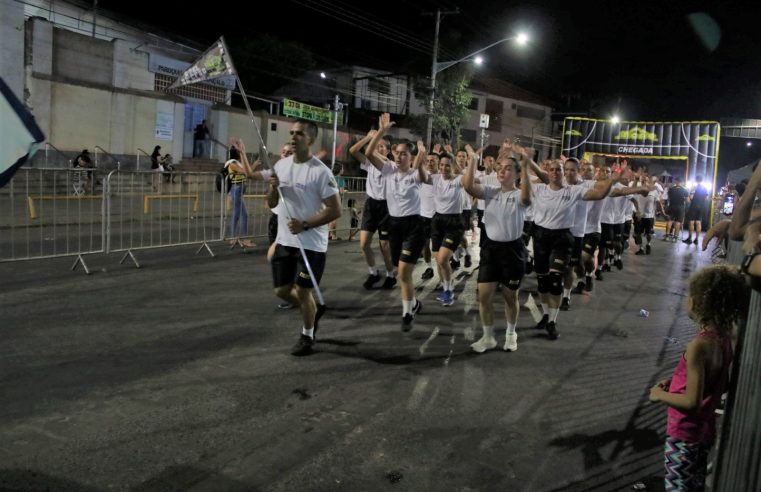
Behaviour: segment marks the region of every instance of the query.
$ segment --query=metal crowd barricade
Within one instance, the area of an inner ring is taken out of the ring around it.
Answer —
[[[196,254],[205,249],[214,257],[209,242],[223,239],[223,214],[225,195],[216,191],[215,184],[216,173],[204,172],[184,172],[162,173],[150,171],[137,171],[133,172],[111,171],[106,180],[106,206],[107,224],[105,253],[122,252],[121,264],[129,257],[137,268],[141,267],[133,252],[143,249],[195,244],[200,244]]]
[[[21,168],[6,186],[0,190],[0,261],[9,261],[59,257],[77,255],[72,270],[81,264],[86,273],[90,273],[82,255],[103,252],[106,216],[103,206],[102,191],[99,183],[102,177],[97,170],[81,170],[42,168]]]

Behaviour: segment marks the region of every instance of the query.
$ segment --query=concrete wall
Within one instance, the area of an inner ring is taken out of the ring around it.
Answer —
[[[113,77],[113,50],[111,42],[91,38],[61,29],[53,29],[53,75],[62,78],[106,86],[111,86]]]
[[[0,0],[0,75],[6,83],[20,100],[24,101],[24,72],[22,68],[24,63],[24,24],[23,5],[19,2],[12,0]]]

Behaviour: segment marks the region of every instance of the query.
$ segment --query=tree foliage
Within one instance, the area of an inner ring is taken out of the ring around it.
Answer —
[[[433,121],[432,142],[450,143],[456,148],[460,146],[461,142],[460,130],[463,123],[467,117],[472,96],[469,87],[471,77],[470,70],[464,65],[456,65],[439,73],[436,80],[436,94],[433,107]],[[416,97],[422,101],[429,101],[430,95],[430,79],[422,78],[417,80],[413,87]],[[414,132],[425,136],[427,121],[427,114],[409,119]]]

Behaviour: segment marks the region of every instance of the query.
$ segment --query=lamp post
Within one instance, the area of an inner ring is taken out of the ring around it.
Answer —
[[[437,74],[457,64],[467,60],[497,45],[507,41],[516,40],[518,44],[523,45],[528,42],[528,36],[524,33],[503,38],[473,52],[457,60],[444,62],[437,62],[438,48],[439,24],[439,19],[437,16],[433,54],[433,60],[431,70],[431,94],[429,102],[429,112],[428,116],[426,142],[429,148],[431,147],[431,142],[433,123],[433,114],[436,85],[436,78]]]

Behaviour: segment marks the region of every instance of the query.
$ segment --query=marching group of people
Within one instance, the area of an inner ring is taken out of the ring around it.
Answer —
[[[534,163],[532,151],[506,140],[497,154],[480,157],[469,145],[456,152],[438,145],[429,151],[422,142],[401,141],[391,146],[385,135],[394,124],[388,114],[381,115],[378,130],[372,130],[349,150],[367,172],[366,197],[361,220],[360,245],[369,272],[363,287],[389,289],[400,286],[402,331],[410,331],[423,303],[415,297],[413,270],[423,255],[425,281],[437,275],[442,289],[436,300],[444,307],[455,304],[453,273],[462,259],[469,268],[472,261],[466,231],[471,230],[471,200],[477,200],[480,251],[477,284],[482,337],[470,346],[478,354],[497,347],[493,298],[500,290],[505,302],[505,351],[517,351],[518,290],[526,273],[536,272],[542,315],[537,327],[545,330],[550,341],[559,338],[558,311],[571,309],[571,292],[587,293],[610,272],[623,269],[622,251],[628,247],[632,226],[638,255],[650,255],[657,207],[675,224],[681,224],[688,197],[678,183],[668,191],[668,208],[663,209],[662,190],[655,177],[623,165],[615,169],[570,157]],[[746,316],[748,291],[743,275],[734,267],[716,265],[697,272],[689,281],[687,311],[698,326],[697,337],[689,343],[672,379],[659,382],[650,392],[650,400],[666,402],[670,411],[665,457],[667,490],[698,490],[705,477],[706,456],[716,433],[713,412],[726,388],[732,354],[731,335],[734,326]],[[300,356],[312,353],[324,304],[315,302],[312,291],[318,285],[325,269],[329,224],[341,216],[338,184],[331,170],[310,152],[319,130],[313,122],[297,119],[290,131],[290,140],[272,169],[256,171],[249,165],[241,140],[233,141],[240,157],[227,162],[234,172],[253,179],[269,181],[268,204],[273,213],[271,224],[273,241],[268,253],[276,296],[301,310],[302,330],[291,354]],[[371,240],[377,232],[385,273],[376,266]],[[748,274],[758,273],[756,254],[747,256],[743,269]],[[689,241],[696,243],[700,231],[698,223],[691,226]],[[688,208],[688,219],[704,212]],[[741,230],[761,231],[754,222]],[[528,255],[528,245],[533,244],[533,259]],[[754,185],[761,188],[760,171]]]

